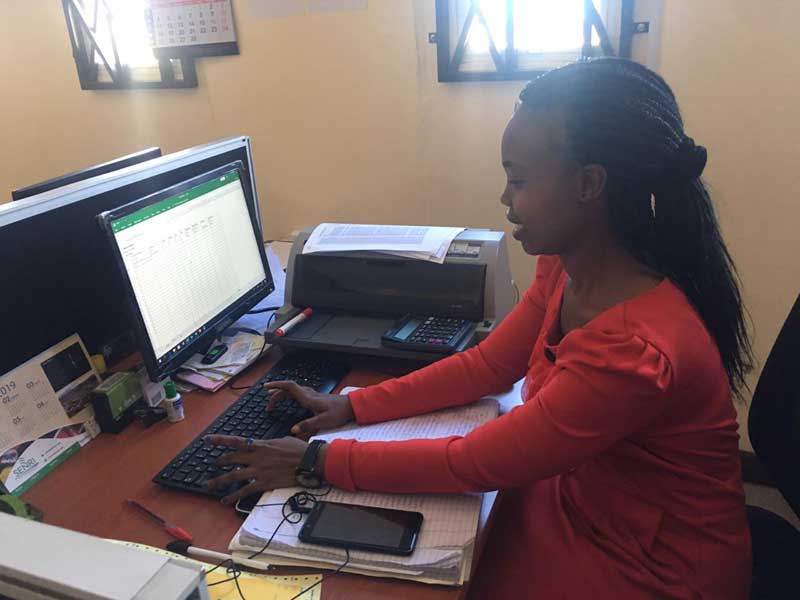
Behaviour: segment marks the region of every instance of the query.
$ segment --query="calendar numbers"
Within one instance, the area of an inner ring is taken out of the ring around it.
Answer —
[[[230,0],[149,0],[147,21],[153,46],[157,48],[172,47],[188,45],[236,42]]]

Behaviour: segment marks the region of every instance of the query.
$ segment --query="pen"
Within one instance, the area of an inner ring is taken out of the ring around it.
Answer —
[[[166,532],[175,537],[188,543],[192,543],[193,538],[187,531],[175,525],[168,522],[163,518],[154,512],[148,509],[135,500],[127,499],[127,503],[143,512],[162,525]]]
[[[230,555],[192,546],[183,541],[176,540],[167,544],[166,549],[172,552],[186,556],[189,555],[209,559],[220,562],[229,561],[258,570],[270,570],[270,565],[266,563],[245,558],[236,558]]]
[[[274,334],[275,336],[280,337],[284,336],[293,328],[304,321],[304,320],[310,316],[313,312],[311,308],[307,308],[304,310],[277,329]]]

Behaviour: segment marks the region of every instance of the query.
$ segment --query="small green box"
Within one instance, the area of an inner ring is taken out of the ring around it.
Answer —
[[[112,375],[93,390],[92,399],[96,418],[103,432],[118,433],[133,419],[133,404],[142,397],[141,387],[136,376],[129,372],[119,372]]]

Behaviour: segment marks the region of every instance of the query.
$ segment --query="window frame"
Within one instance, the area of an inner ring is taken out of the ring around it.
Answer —
[[[90,26],[78,0],[62,0],[62,4],[73,56],[76,64],[81,90],[167,89],[182,89],[199,87],[194,57],[188,54],[179,58],[181,78],[176,78],[172,58],[157,55],[160,80],[136,80],[131,77],[130,67],[121,63],[114,38],[111,33],[111,56],[107,56],[96,37],[98,23]],[[95,60],[95,56],[99,56],[105,69],[110,77],[110,81],[100,80],[100,66]],[[99,4],[102,0],[92,0]]]
[[[445,83],[479,81],[501,81],[530,80],[543,73],[547,69],[518,69],[516,51],[514,47],[514,34],[513,19],[508,18],[509,13],[513,14],[513,0],[505,0],[507,20],[506,27],[507,47],[503,53],[497,50],[490,38],[490,54],[495,66],[495,71],[463,71],[458,69],[463,57],[468,29],[462,26],[458,31],[459,38],[456,42],[456,51],[452,54],[451,23],[452,19],[450,0],[435,0],[436,32],[429,40],[437,45],[437,64],[438,82]],[[619,49],[616,55],[626,58],[631,58],[633,36],[638,32],[634,17],[634,0],[620,0]],[[605,30],[605,25],[596,13],[602,33],[598,30],[604,55],[614,55]],[[596,23],[584,19],[584,34],[589,26],[589,36]],[[473,10],[476,0],[469,0],[470,6],[469,13]],[[582,57],[586,57],[587,49],[585,45],[582,49]],[[590,0],[585,0],[585,5],[592,4]]]

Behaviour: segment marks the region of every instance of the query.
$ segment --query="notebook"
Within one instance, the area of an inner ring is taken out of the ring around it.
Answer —
[[[415,551],[408,557],[355,550],[350,552],[350,562],[344,570],[370,575],[406,578],[438,584],[462,584],[469,574],[482,502],[482,494],[390,494],[367,492],[352,492],[335,488],[324,497],[326,501],[339,502],[422,512],[424,519]],[[472,404],[418,416],[363,426],[351,425],[319,435],[313,439],[355,439],[361,441],[396,441],[412,439],[430,439],[465,434],[498,416],[499,406],[495,399],[483,399]],[[294,524],[285,521],[279,528],[268,548],[258,557],[271,564],[290,565],[300,564],[326,568],[338,568],[345,560],[345,550],[300,542],[297,537],[304,521]],[[256,507],[232,540],[230,547],[231,551],[250,554],[262,549],[283,518],[281,506]],[[286,488],[265,493],[258,504],[282,503],[302,488]]]

